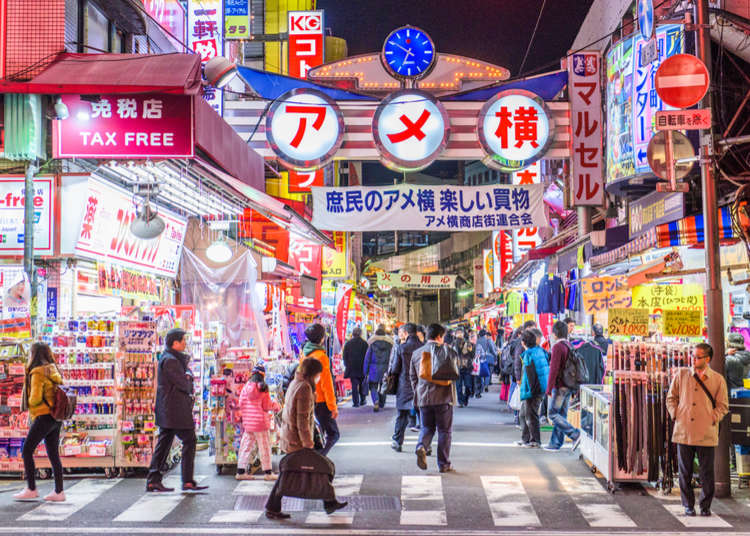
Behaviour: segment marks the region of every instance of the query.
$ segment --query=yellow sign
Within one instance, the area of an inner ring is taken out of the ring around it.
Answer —
[[[664,310],[662,314],[663,324],[663,332],[665,336],[690,337],[700,337],[702,333],[703,315],[702,311],[696,310],[683,310]]]
[[[609,335],[642,336],[648,336],[649,330],[649,313],[648,309],[638,308],[610,308],[608,311],[608,317]]]
[[[343,278],[347,276],[348,242],[347,233],[343,232],[334,232],[333,235],[335,249],[331,248],[323,247],[322,262],[322,274],[324,278]]]
[[[651,313],[669,309],[687,309],[703,311],[704,303],[704,291],[700,284],[656,284],[652,285],[640,285],[633,288],[632,293],[632,303],[634,307],[649,309]]]
[[[594,314],[605,311],[612,307],[619,308],[629,308],[631,305],[631,296],[629,291],[626,286],[626,276],[609,276],[601,277],[585,278],[581,280],[581,292],[583,309],[586,314]]]
[[[527,321],[535,319],[534,314],[515,314],[513,317],[513,328],[519,328]]]

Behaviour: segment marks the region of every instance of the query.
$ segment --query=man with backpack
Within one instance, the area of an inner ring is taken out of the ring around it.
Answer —
[[[552,332],[555,342],[552,348],[549,372],[549,378],[546,393],[548,397],[548,416],[554,427],[549,444],[543,448],[548,451],[559,451],[567,435],[573,442],[573,451],[577,448],[580,442],[581,432],[570,424],[567,419],[568,404],[571,396],[577,388],[576,382],[582,376],[587,373],[582,361],[567,339],[568,335],[568,325],[562,321],[558,321],[553,325]]]

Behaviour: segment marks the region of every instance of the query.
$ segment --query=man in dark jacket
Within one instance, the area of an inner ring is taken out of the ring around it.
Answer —
[[[342,353],[344,368],[344,377],[350,379],[352,394],[352,404],[355,409],[362,405],[366,405],[367,385],[365,381],[364,364],[365,357],[368,349],[368,344],[362,337],[362,331],[360,327],[355,327],[352,331],[352,338],[344,345]]]
[[[398,411],[391,447],[394,451],[401,452],[406,429],[410,419],[410,413],[414,406],[414,394],[410,377],[410,364],[413,352],[422,345],[417,336],[417,326],[412,323],[408,323],[401,327],[407,339],[399,345],[389,367],[389,373],[398,374],[399,378],[396,400],[396,407]]]
[[[375,335],[368,340],[369,347],[365,357],[364,372],[370,391],[373,404],[373,411],[377,412],[380,408],[384,408],[386,400],[386,395],[379,393],[381,383],[389,365],[393,342],[391,338],[387,336],[384,327],[379,326],[375,333]]]
[[[423,470],[427,469],[426,459],[428,448],[437,429],[438,443],[437,459],[440,473],[454,472],[450,460],[450,453],[452,434],[453,408],[457,400],[457,396],[454,381],[446,386],[429,381],[419,376],[421,361],[423,352],[432,353],[438,347],[443,346],[443,337],[445,333],[445,328],[438,324],[431,324],[427,330],[428,343],[412,352],[410,366],[410,379],[414,395],[414,404],[419,407],[422,425],[416,449],[418,467]],[[458,369],[458,358],[452,348],[444,349],[451,354]]]
[[[750,352],[746,351],[743,335],[736,333],[730,333],[727,338],[727,344],[725,372],[727,383],[729,389],[739,388],[743,388],[743,379],[747,377],[748,371],[750,367]]]
[[[158,362],[157,375],[157,391],[155,409],[156,424],[160,427],[158,440],[154,450],[147,478],[147,491],[170,492],[174,489],[163,486],[161,469],[165,466],[175,435],[182,441],[181,473],[184,491],[206,490],[207,486],[198,486],[193,477],[196,440],[193,417],[194,394],[193,377],[189,368],[190,356],[183,352],[187,347],[186,331],[179,329],[171,329],[165,337],[165,348]]]

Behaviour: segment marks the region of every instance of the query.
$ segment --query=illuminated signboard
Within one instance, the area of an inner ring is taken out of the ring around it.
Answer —
[[[223,55],[224,45],[223,41],[224,5],[223,0],[188,0],[187,24],[188,47],[201,57],[202,64],[218,56]],[[223,106],[223,95],[220,89],[205,87],[204,92],[204,98],[218,114],[222,116]]]
[[[224,0],[225,16],[225,22],[224,39],[250,39],[250,0]]]
[[[381,102],[375,113],[372,126],[375,143],[385,164],[389,167],[406,171],[415,171],[427,166],[442,153],[447,145],[450,131],[448,116],[442,104],[430,94],[419,90],[404,90],[393,93]]]
[[[270,108],[266,122],[266,128],[269,144],[287,167],[305,170],[321,167],[331,160],[342,143],[344,130],[342,113],[335,102],[326,95],[316,90],[306,89],[295,89],[279,97]]]
[[[477,126],[480,143],[490,160],[504,169],[511,170],[523,169],[543,156],[554,139],[554,122],[543,100],[536,94],[523,90],[508,90],[499,93],[483,105],[480,112]]]
[[[179,0],[144,0],[143,5],[147,13],[164,29],[170,34],[167,37],[173,44],[178,51],[182,51],[185,38],[185,10]]]
[[[317,11],[288,11],[289,50],[288,55],[288,63],[289,75],[298,78],[307,78],[307,70],[324,64],[324,18],[322,9]]]
[[[532,249],[538,246],[542,241],[538,227],[528,227],[512,231],[512,240],[513,262],[517,262]],[[541,184],[541,173],[540,164],[537,162],[528,167],[512,174],[512,184],[517,185]]]

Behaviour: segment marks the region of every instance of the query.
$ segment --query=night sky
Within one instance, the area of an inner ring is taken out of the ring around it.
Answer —
[[[429,33],[435,42],[437,50],[487,61],[510,69],[512,77],[517,75],[543,0],[317,0],[317,8],[325,10],[326,25],[334,35],[347,40],[349,55],[379,52],[386,34],[397,27],[408,24],[420,27]],[[558,69],[560,58],[566,54],[593,0],[547,0],[541,22],[524,68],[525,73],[553,63],[543,71]]]

